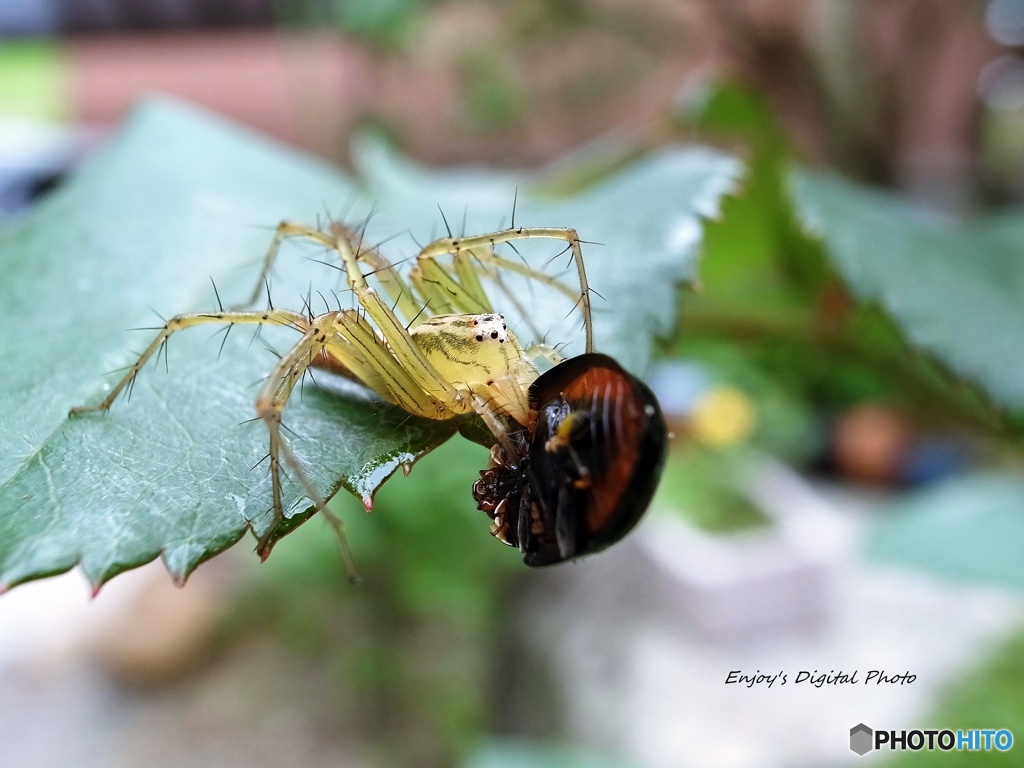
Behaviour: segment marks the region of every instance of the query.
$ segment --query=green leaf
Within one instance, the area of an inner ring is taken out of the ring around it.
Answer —
[[[1021,310],[1024,293],[1024,261],[1020,257],[1020,245],[1024,238],[1024,217],[1020,213],[987,218],[968,224],[916,206],[893,195],[873,191],[832,175],[800,170],[791,176],[792,199],[804,227],[821,238],[835,267],[857,299],[879,305],[894,321],[911,344],[930,354],[957,374],[979,385],[995,402],[1012,411],[1024,412],[1024,314]]]
[[[867,551],[871,556],[880,560],[912,565],[940,573],[944,577],[1009,585],[1018,589],[1024,587],[1024,565],[1019,554],[1024,548],[1024,481],[1014,475],[984,473],[957,477],[909,494],[886,506],[868,540]]]
[[[769,329],[814,324],[813,309],[823,285],[824,262],[819,244],[805,234],[795,220],[793,207],[786,193],[786,178],[793,154],[790,142],[762,96],[741,83],[719,80],[693,93],[679,116],[694,129],[731,142],[740,141],[745,148],[746,171],[738,192],[724,200],[721,217],[707,226],[700,275],[704,289],[687,304],[684,324],[690,332],[716,326],[721,330],[724,319]]]
[[[257,384],[276,361],[264,344],[283,352],[295,338],[287,329],[269,329],[257,343],[240,327],[229,335],[218,361],[220,339],[197,327],[170,338],[168,371],[152,363],[140,374],[132,398],[119,398],[109,413],[66,417],[70,406],[96,402],[116,379],[103,373],[130,364],[157,331],[126,335],[126,327],[162,325],[149,306],[167,315],[216,308],[212,277],[226,305],[242,301],[253,287],[274,225],[284,218],[314,223],[328,206],[355,221],[376,209],[366,236],[371,243],[408,232],[381,247],[396,262],[416,254],[416,244],[443,233],[437,203],[459,228],[467,204],[466,231],[473,233],[509,224],[514,193],[519,188],[516,224],[570,226],[605,246],[585,246],[592,286],[606,298],[596,315],[597,346],[638,371],[648,362],[655,335],[668,334],[676,315],[674,285],[692,275],[702,217],[712,215],[739,171],[733,158],[705,149],[668,149],[572,199],[543,200],[529,190],[543,179],[473,172],[429,171],[408,165],[373,143],[360,151],[364,180],[359,183],[325,165],[177,103],[155,100],[140,110],[109,149],[38,206],[0,245],[4,331],[0,336],[0,359],[7,374],[0,401],[0,587],[80,566],[95,589],[115,574],[162,556],[172,576],[181,581],[201,562],[238,541],[249,527],[262,534],[272,522],[265,428],[251,419]],[[285,412],[289,443],[316,487],[327,496],[344,486],[370,505],[374,491],[399,467],[405,467],[452,435],[455,425],[410,417],[349,382],[331,382],[317,374],[317,384],[294,394]],[[271,286],[274,304],[302,310],[307,294],[319,312],[321,300],[334,304],[341,285],[339,272],[312,262],[326,258],[321,250],[299,246],[283,252]],[[569,355],[582,351],[582,336],[570,302],[513,282],[512,286],[523,309],[551,344],[567,339]],[[302,520],[310,504],[296,483],[285,480],[286,516]],[[523,258],[540,267],[558,248],[549,244],[545,250],[522,249]]]

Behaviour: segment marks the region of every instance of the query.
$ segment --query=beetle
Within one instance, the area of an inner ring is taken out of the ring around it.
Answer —
[[[665,421],[652,390],[605,354],[588,353],[566,360],[539,376],[529,388],[529,421],[524,430],[514,434],[512,453],[498,444],[491,449],[491,465],[472,486],[477,506],[492,518],[492,534],[506,544],[519,549],[527,566],[552,565],[597,552],[620,540],[635,526],[650,503],[664,466],[668,435]]]

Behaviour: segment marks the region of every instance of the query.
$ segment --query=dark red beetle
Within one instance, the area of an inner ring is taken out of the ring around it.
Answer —
[[[651,500],[663,468],[667,444],[667,428],[656,399],[648,387],[606,355],[591,353],[566,360],[540,376],[529,389],[530,421],[525,431],[510,434],[516,455],[497,445],[492,450],[492,465],[473,486],[474,500],[493,519],[492,533],[506,544],[519,548],[527,566],[551,565],[597,552],[618,541],[636,525]]]

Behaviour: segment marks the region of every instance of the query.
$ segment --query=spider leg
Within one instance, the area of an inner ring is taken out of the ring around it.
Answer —
[[[133,383],[141,369],[152,356],[158,352],[172,334],[190,327],[205,324],[239,324],[280,325],[294,327],[303,331],[308,324],[308,319],[300,313],[282,310],[250,311],[221,311],[210,313],[184,314],[175,316],[166,322],[163,328],[146,349],[111,390],[105,399],[97,404],[75,406],[68,414],[72,416],[87,412],[108,410],[120,394]]]
[[[392,354],[390,346],[365,318],[354,309],[333,314],[333,336],[328,339],[323,350],[319,352],[313,364],[341,373],[362,382],[387,400],[411,413],[433,419],[444,419],[454,415],[453,400],[438,396],[436,382],[441,380],[418,378]]]
[[[519,456],[520,452],[509,437],[509,431],[508,426],[491,405],[484,398],[474,393],[471,398],[472,407],[494,436],[505,451],[507,456]]]
[[[565,357],[554,347],[550,345],[541,343],[533,343],[525,351],[526,355],[532,360],[543,358],[553,365],[557,365],[565,360]]]
[[[256,550],[260,557],[265,560],[273,546],[278,525],[284,518],[281,476],[281,465],[283,461],[318,511],[322,513],[334,530],[350,580],[357,581],[358,577],[344,531],[343,523],[330,509],[281,435],[282,413],[294,388],[312,362],[321,352],[330,340],[337,313],[327,313],[315,318],[299,341],[278,361],[261,390],[255,404],[256,411],[269,431],[269,452],[274,518],[271,524],[259,539]]]
[[[369,245],[364,242],[364,232],[356,231],[338,222],[332,222],[330,230],[335,239],[335,251],[339,242],[345,242],[355,254],[357,261],[366,262],[379,283],[394,305],[396,310],[411,324],[424,308],[417,304],[415,295],[388,259],[381,254],[378,247]]]
[[[477,278],[467,280],[465,276],[473,265],[467,262],[460,264],[460,257],[465,254],[481,265],[520,274],[549,286],[575,300],[583,313],[587,352],[593,352],[593,336],[590,291],[583,260],[579,237],[574,229],[520,227],[471,237],[449,237],[438,240],[423,248],[417,258],[417,265],[421,275],[417,280],[434,287],[426,288],[439,302],[446,302],[456,312],[480,312],[472,306],[489,305]],[[578,293],[550,275],[521,263],[494,254],[494,246],[521,239],[554,239],[566,242],[575,263],[579,285]],[[460,276],[461,284],[455,281],[435,260],[443,255],[452,255],[455,259],[455,272]]]
[[[264,257],[259,279],[246,303],[246,307],[254,305],[258,300],[279,253],[281,245],[286,238],[293,237],[303,237],[314,241],[329,248],[333,248],[333,240],[330,235],[312,227],[299,223],[285,220],[280,222],[276,228],[274,237]]]
[[[470,406],[452,384],[441,376],[412,338],[405,327],[392,310],[376,291],[369,286],[360,270],[357,255],[347,240],[339,238],[336,243],[336,249],[345,267],[349,285],[365,312],[373,321],[395,362],[386,361],[385,368],[397,376],[400,368],[402,377],[407,377],[435,403],[450,404],[447,415],[441,417],[468,410]],[[369,350],[372,346],[364,344],[362,348]],[[416,408],[415,413],[422,412]]]
[[[277,227],[272,241],[265,256],[259,279],[247,303],[252,306],[257,301],[279,253],[281,245],[285,239],[292,237],[305,238],[339,253],[343,247],[353,252],[357,260],[366,262],[397,309],[408,321],[412,321],[423,308],[417,304],[414,293],[386,258],[382,255],[377,247],[364,243],[362,230],[357,230],[333,220],[326,231],[304,224],[283,220]],[[338,268],[345,268],[344,263]]]
[[[135,379],[148,360],[159,351],[173,333],[194,326],[208,324],[268,324],[289,326],[305,332],[302,339],[278,362],[256,401],[256,411],[270,432],[270,448],[269,452],[274,514],[274,522],[261,538],[257,550],[264,560],[269,552],[272,536],[283,515],[283,507],[280,474],[280,462],[282,457],[318,510],[322,512],[336,531],[350,578],[355,578],[355,571],[340,520],[330,511],[281,437],[281,413],[296,382],[300,380],[311,360],[323,347],[333,329],[334,313],[318,317],[311,323],[305,315],[287,310],[270,310],[263,312],[222,311],[211,313],[178,315],[170,319],[142,354],[100,403],[73,407],[68,415],[108,410],[116,399]]]
[[[454,252],[452,266],[455,276],[435,260],[435,256],[424,257],[421,253],[417,260],[417,264],[410,273],[410,280],[435,314],[473,314],[490,313],[494,311],[479,278],[476,253],[470,249]]]

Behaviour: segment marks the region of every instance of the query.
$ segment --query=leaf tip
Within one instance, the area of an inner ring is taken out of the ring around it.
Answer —
[[[265,541],[261,539],[257,544],[254,551],[258,556],[261,563],[264,563],[269,557],[273,548],[275,541],[273,538],[269,538]]]

